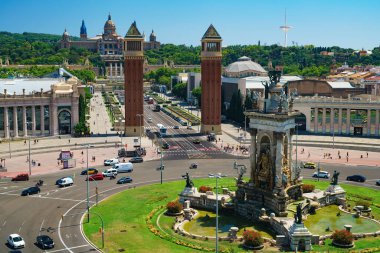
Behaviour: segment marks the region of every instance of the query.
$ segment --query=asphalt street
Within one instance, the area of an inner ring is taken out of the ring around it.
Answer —
[[[34,185],[40,177],[35,177],[27,182],[20,182],[0,181],[0,236],[4,243],[0,245],[0,252],[15,252],[8,248],[5,243],[7,236],[12,233],[19,233],[26,240],[26,248],[19,252],[45,252],[33,244],[38,234],[48,234],[53,238],[56,244],[55,248],[46,252],[94,252],[93,248],[84,238],[81,232],[81,219],[86,209],[86,185],[85,176],[80,176],[80,170],[72,170],[68,169],[59,173],[47,175],[42,178],[44,182],[40,194],[28,196],[20,196],[22,189]],[[209,173],[215,173],[220,172],[225,175],[235,177],[237,173],[233,168],[234,159],[194,160],[164,160],[165,168],[163,172],[164,183],[171,180],[181,180],[184,173],[188,171],[192,177],[207,177]],[[126,189],[146,184],[158,183],[160,178],[160,171],[155,170],[159,166],[160,160],[135,164],[133,173],[119,174],[118,177],[126,175],[133,177],[133,184],[117,185],[115,180],[106,179],[102,181],[90,182],[90,205],[94,205],[96,201],[95,189],[97,184],[99,195],[99,200]],[[380,189],[374,185],[375,179],[379,179],[378,169],[374,167],[359,167],[327,165],[321,164],[321,167],[331,173],[335,170],[339,170],[341,182],[348,176],[359,172],[369,179],[366,183],[350,183]],[[74,177],[74,185],[70,187],[60,188],[54,185],[58,178],[69,175]],[[303,178],[310,178],[314,170],[303,169],[302,174]],[[195,170],[189,170],[188,166],[193,162],[197,162],[200,167]],[[238,164],[248,165],[249,159],[237,159]],[[99,170],[103,170],[107,167],[101,166]],[[96,216],[90,217],[96,219]]]

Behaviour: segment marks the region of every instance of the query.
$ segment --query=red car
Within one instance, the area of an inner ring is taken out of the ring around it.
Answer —
[[[89,181],[102,180],[104,179],[104,176],[101,174],[95,174],[93,175],[92,175],[89,177]],[[86,179],[87,181],[87,178]]]
[[[21,174],[16,175],[18,176],[13,177],[11,181],[28,181],[29,179],[29,175],[25,173]]]

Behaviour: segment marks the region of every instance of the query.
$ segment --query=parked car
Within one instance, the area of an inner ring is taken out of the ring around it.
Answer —
[[[349,176],[345,179],[348,181],[363,182],[367,181],[366,180],[366,177],[365,177],[361,175],[351,175],[353,176]]]
[[[380,186],[380,180],[378,180],[374,183],[378,186]]]
[[[61,178],[58,183],[58,186],[61,187],[72,186],[74,182],[73,179],[74,178],[68,177],[63,177],[65,178]]]
[[[88,171],[89,176],[90,175],[97,174],[98,172],[98,170],[94,168],[89,168]],[[83,170],[81,173],[81,175],[87,175],[87,170]]]
[[[108,159],[104,160],[104,166],[111,166],[120,162],[119,161],[117,158],[112,158],[114,159]]]
[[[123,173],[132,172],[133,170],[133,164],[131,163],[121,163],[114,165],[113,169],[114,168],[117,169],[118,174],[119,173]]]
[[[11,179],[11,181],[28,181],[29,179],[29,175],[26,173],[21,173],[23,174],[19,174]]]
[[[120,178],[117,182],[117,184],[121,184],[130,183],[132,182],[132,178],[128,177],[124,177]]]
[[[129,162],[132,163],[142,163],[143,162],[143,158],[141,157],[134,157],[130,159]]]
[[[175,129],[179,129],[179,127],[180,126],[176,125],[172,128]]]
[[[315,169],[316,168],[316,164],[312,162],[306,162],[303,167],[309,169]]]
[[[118,171],[116,168],[111,168],[106,170],[101,174],[105,177],[109,177],[117,175]]]
[[[162,148],[165,149],[169,149],[170,147],[171,146],[167,143],[163,143]]]
[[[17,234],[10,234],[7,240],[8,245],[14,249],[23,248],[25,247],[25,242],[21,236]]]
[[[94,174],[89,177],[89,181],[94,181],[103,180],[104,178],[105,177],[101,174]],[[87,177],[85,180],[87,181]]]
[[[317,178],[324,178],[328,179],[330,176],[329,172],[325,171],[320,171],[318,172],[319,171],[313,173],[312,177]]]
[[[30,187],[26,189],[25,189],[21,192],[21,196],[25,196],[34,194],[38,194],[40,192],[40,188],[36,186],[32,186],[34,187]]]
[[[201,141],[198,139],[196,139],[192,141],[194,142],[192,143],[196,144],[200,144]]]
[[[37,236],[36,241],[38,246],[43,249],[47,249],[54,248],[54,242],[52,238],[46,235],[39,235],[41,236]]]

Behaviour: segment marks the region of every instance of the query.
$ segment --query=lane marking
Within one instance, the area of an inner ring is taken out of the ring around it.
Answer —
[[[25,224],[26,220],[24,220],[20,227],[18,231],[20,233],[21,230],[23,225]]]
[[[64,251],[72,249],[75,249],[83,247],[89,246],[89,244],[85,244],[85,245],[76,246],[68,248],[61,249],[49,251],[46,251],[46,253],[50,253]]]
[[[44,218],[40,226],[39,233],[38,235],[42,234],[41,233],[44,221]]]

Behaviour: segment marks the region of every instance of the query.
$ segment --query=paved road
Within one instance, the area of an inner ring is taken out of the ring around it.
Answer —
[[[86,187],[85,176],[79,176],[79,170],[68,170],[44,176],[44,185],[40,194],[27,197],[18,196],[23,188],[34,185],[39,178],[33,178],[28,182],[20,182],[0,181],[0,238],[5,241],[7,236],[11,233],[20,233],[26,241],[28,246],[20,252],[43,252],[33,244],[38,234],[49,234],[56,243],[55,249],[47,252],[88,252],[93,250],[81,233],[80,227],[82,215],[86,208]],[[191,177],[207,177],[208,173],[220,172],[230,176],[235,176],[237,172],[232,169],[233,160],[216,159],[214,160],[175,160],[165,161],[164,181],[181,179],[181,175],[188,171],[188,165],[195,161],[199,162],[199,169],[190,171]],[[159,182],[160,173],[154,169],[159,166],[159,161],[151,161],[140,164],[136,164],[133,172],[129,174],[134,180],[133,184],[117,186],[115,180],[97,181],[100,200],[108,196],[134,186]],[[374,185],[374,180],[379,178],[378,169],[373,167],[359,167],[326,165],[322,164],[323,168],[331,172],[337,168],[341,173],[341,180],[358,171],[370,180],[364,184],[360,183],[352,183],[380,189]],[[56,179],[65,175],[72,175],[75,173],[74,186],[60,189],[54,185]],[[95,203],[95,183],[90,181],[91,206]],[[301,174],[306,178],[311,176],[312,170],[304,169]],[[0,252],[11,252],[5,244],[0,244]],[[237,163],[248,165],[248,159],[240,159]],[[63,222],[60,220],[64,214]]]

